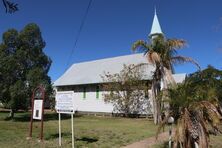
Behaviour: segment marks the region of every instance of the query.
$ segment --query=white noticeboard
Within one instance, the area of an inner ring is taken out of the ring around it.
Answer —
[[[71,114],[71,120],[72,136],[72,148],[74,148],[74,131],[73,122],[74,106],[74,91],[59,91],[61,92],[56,92],[56,104],[55,108],[57,112],[58,113],[59,113],[59,146],[61,146],[61,116],[60,114],[63,113],[67,114]]]
[[[55,106],[57,113],[61,113],[72,114],[74,113],[74,92],[72,91],[60,91],[62,92],[57,92],[56,95],[56,106]]]
[[[42,110],[43,100],[34,100],[34,104],[33,115],[33,119],[41,120],[42,118]]]

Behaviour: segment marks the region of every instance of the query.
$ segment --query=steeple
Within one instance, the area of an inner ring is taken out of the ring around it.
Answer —
[[[155,34],[163,34],[162,29],[161,31],[161,27],[159,23],[156,11],[156,7],[155,6],[154,15],[152,26],[151,31],[149,35],[150,37]]]

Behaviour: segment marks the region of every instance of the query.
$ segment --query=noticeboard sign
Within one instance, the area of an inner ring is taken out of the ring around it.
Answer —
[[[33,122],[33,119],[40,120],[41,120],[40,137],[40,141],[43,140],[43,129],[44,125],[43,127],[44,115],[44,106],[45,94],[45,90],[43,86],[41,85],[40,85],[34,89],[32,93],[32,99],[31,97],[32,103],[32,108],[30,122],[29,135],[30,136],[26,138],[29,139],[32,137]],[[37,94],[39,95],[36,95]]]
[[[42,118],[42,110],[43,100],[34,100],[34,104],[33,115],[33,119],[41,120]]]
[[[56,104],[55,108],[57,112],[57,113],[61,113],[72,114],[74,113],[74,92],[72,91],[62,91],[60,92],[56,92]]]

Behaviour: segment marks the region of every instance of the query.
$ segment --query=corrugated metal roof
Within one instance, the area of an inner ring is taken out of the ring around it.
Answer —
[[[123,56],[116,57],[97,60],[86,62],[74,64],[58,79],[54,82],[54,86],[58,86],[75,85],[87,84],[102,83],[103,81],[101,77],[104,73],[105,72],[109,72],[110,74],[119,73],[123,68],[124,64],[128,65],[133,64],[135,65],[143,63],[147,63],[146,57],[144,57],[144,55],[140,53],[141,54],[134,54]],[[145,68],[145,79],[152,79],[153,72],[155,69],[154,65],[148,64]],[[176,81],[185,78],[185,74],[180,75],[176,76]]]

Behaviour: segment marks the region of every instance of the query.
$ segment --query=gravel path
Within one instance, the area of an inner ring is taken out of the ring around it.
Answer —
[[[134,143],[126,146],[121,148],[148,148],[155,144],[163,142],[168,140],[169,136],[169,133],[168,132],[164,132],[164,133],[159,134],[157,141],[155,136],[153,137],[147,138],[145,139]]]

